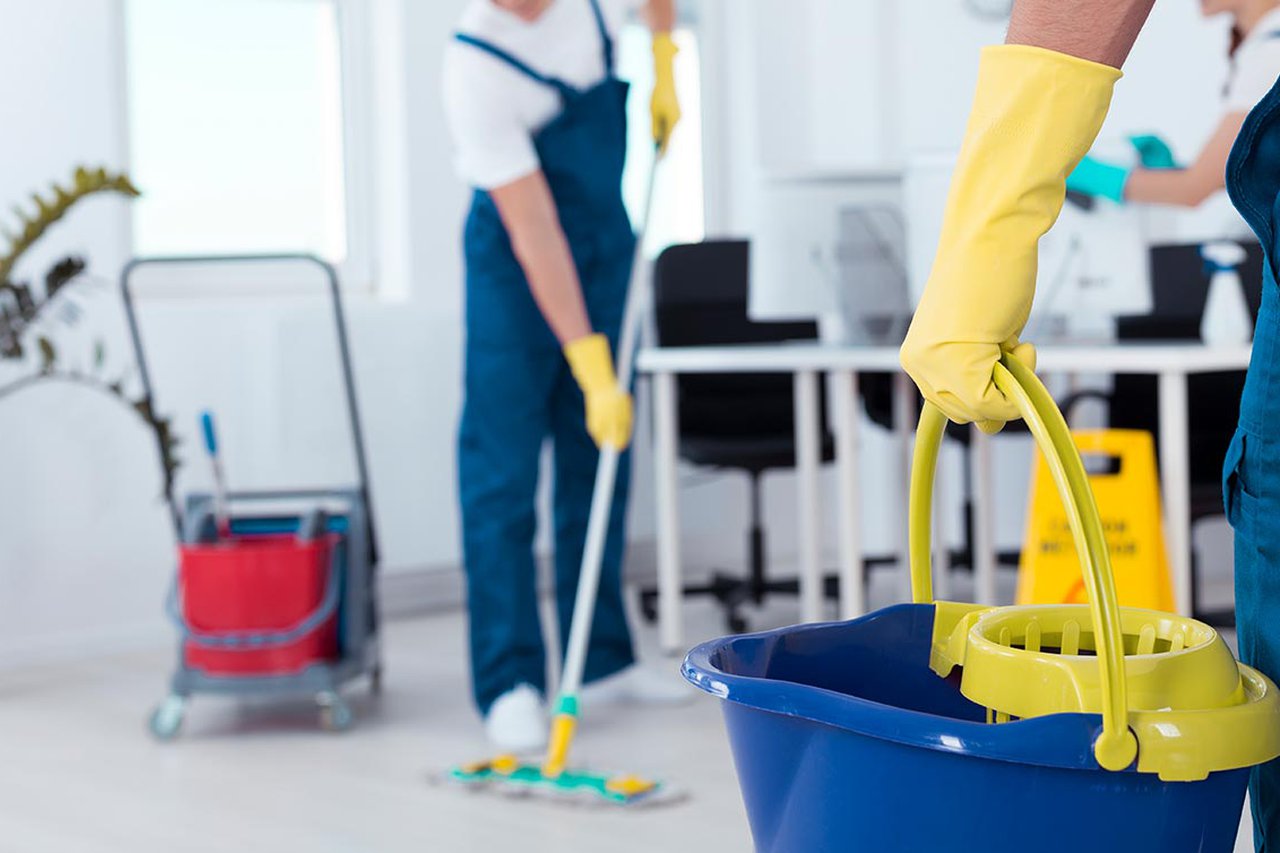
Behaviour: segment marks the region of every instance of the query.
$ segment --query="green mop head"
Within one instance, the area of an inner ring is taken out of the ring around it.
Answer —
[[[470,788],[490,789],[515,796],[542,795],[574,801],[603,803],[624,806],[654,805],[672,802],[680,797],[675,790],[661,782],[626,774],[608,775],[567,769],[554,776],[546,775],[542,763],[526,762],[510,755],[454,768],[447,773],[447,781]]]

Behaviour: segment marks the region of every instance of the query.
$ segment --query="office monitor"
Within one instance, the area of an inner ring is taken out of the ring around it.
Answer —
[[[765,181],[751,239],[750,310],[753,320],[817,319],[824,341],[851,343],[900,343],[909,318],[910,303],[907,285],[906,231],[901,212],[901,174],[895,170],[850,173],[774,175]]]

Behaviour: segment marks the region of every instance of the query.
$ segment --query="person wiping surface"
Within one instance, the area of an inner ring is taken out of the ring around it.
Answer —
[[[1086,156],[1067,179],[1067,190],[1102,197],[1117,203],[1144,203],[1196,208],[1225,188],[1227,158],[1249,111],[1265,97],[1280,74],[1280,0],[1200,0],[1201,13],[1206,17],[1227,16],[1231,23],[1228,49],[1229,75],[1222,92],[1221,114],[1213,130],[1193,160],[1181,165],[1163,139],[1154,134],[1141,134],[1130,137],[1141,165],[1134,167],[1117,164],[1091,154]]]

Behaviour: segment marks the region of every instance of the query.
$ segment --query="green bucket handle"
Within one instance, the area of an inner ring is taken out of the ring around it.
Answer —
[[[1065,420],[1047,390],[1031,369],[1006,352],[994,369],[994,385],[1017,407],[1045,458],[1067,512],[1084,579],[1097,640],[1099,665],[1101,669],[1103,731],[1094,745],[1095,758],[1104,769],[1121,771],[1131,765],[1137,754],[1137,741],[1127,725],[1127,692],[1119,606],[1104,530],[1084,465]],[[911,474],[909,508],[909,552],[913,602],[923,604],[932,603],[931,550],[932,499],[936,465],[947,418],[935,405],[925,402],[918,427]]]

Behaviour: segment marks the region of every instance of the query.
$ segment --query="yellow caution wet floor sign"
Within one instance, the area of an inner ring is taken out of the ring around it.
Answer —
[[[1160,498],[1153,438],[1149,432],[1129,430],[1073,431],[1073,439],[1091,469],[1090,480],[1103,522],[1121,606],[1174,611],[1175,605],[1162,524]],[[1083,603],[1088,600],[1078,558],[1067,519],[1045,461],[1040,457],[1032,473],[1031,497],[1017,590],[1017,604]]]

